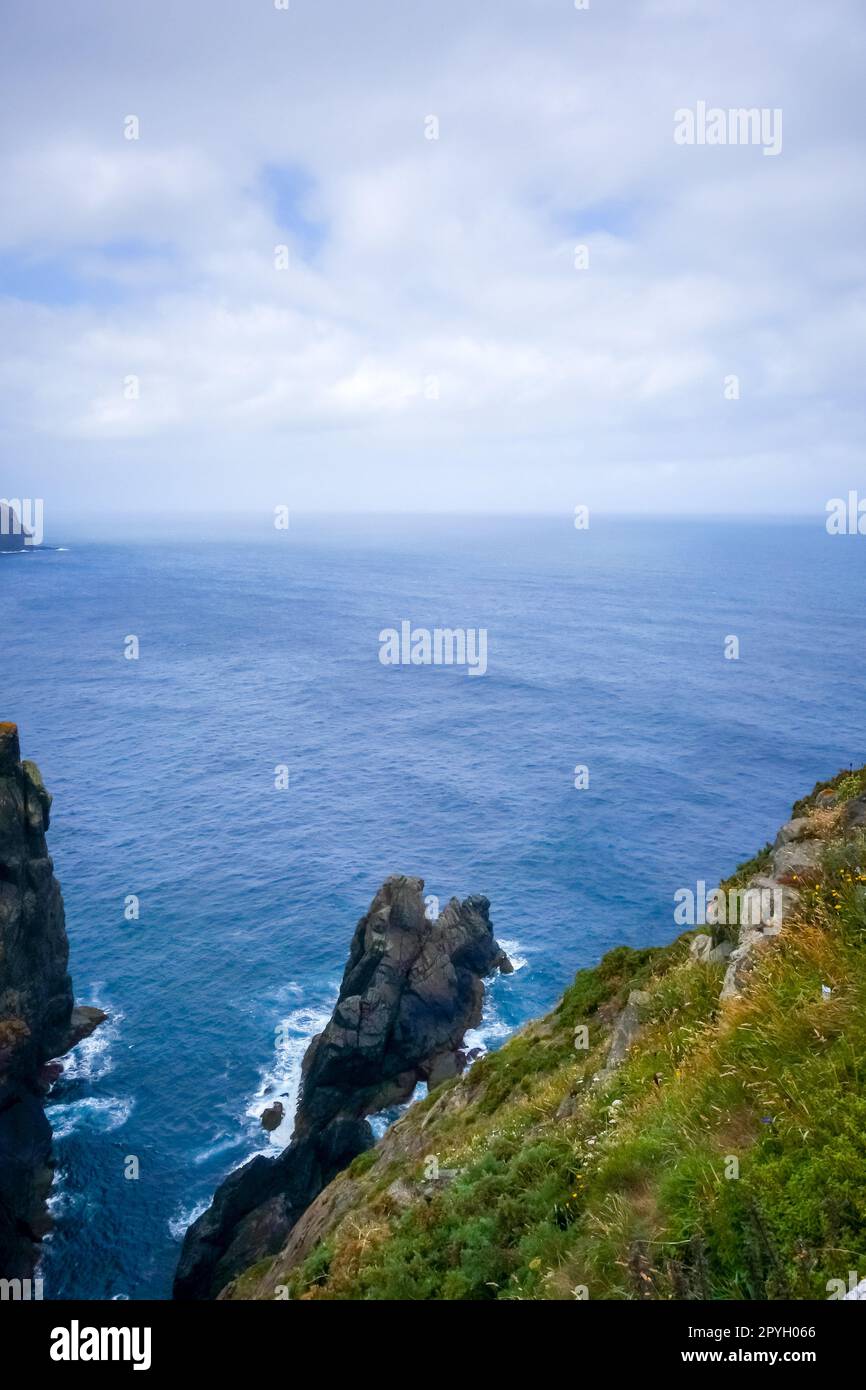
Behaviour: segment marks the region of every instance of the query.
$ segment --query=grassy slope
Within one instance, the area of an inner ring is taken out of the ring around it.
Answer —
[[[371,1154],[364,1155],[324,1193],[300,1264],[290,1250],[249,1270],[228,1293],[231,1297],[332,1299],[827,1298],[827,1280],[866,1270],[866,877],[866,840],[862,831],[842,835],[826,810],[817,813],[827,844],[822,882],[805,893],[798,916],[760,957],[743,999],[721,1007],[718,998],[725,967],[691,962],[688,933],[666,948],[611,951],[595,969],[580,971],[555,1011],[410,1110]],[[590,1084],[605,1058],[612,1022],[633,988],[649,991],[642,1032],[622,1068],[600,1087]],[[845,798],[866,788],[866,772],[829,783]],[[430,1156],[457,1175],[437,1183],[424,1180]],[[575,1050],[574,1028],[588,1024],[590,1051]],[[797,804],[797,814],[808,814],[815,793]],[[743,865],[731,882],[749,877]]]

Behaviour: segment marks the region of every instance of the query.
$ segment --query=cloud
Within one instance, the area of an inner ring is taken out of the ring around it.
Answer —
[[[309,463],[291,470],[292,499],[309,506],[452,506],[572,509],[576,499],[614,506],[626,487],[630,509],[692,510],[721,506],[723,461],[733,509],[777,511],[812,509],[856,480],[863,420],[857,392],[864,370],[864,130],[859,84],[866,30],[859,7],[632,0],[579,12],[562,0],[421,6],[294,0],[288,12],[215,2],[131,7],[84,0],[73,15],[15,3],[2,61],[10,111],[0,155],[6,209],[0,230],[0,401],[15,496],[50,487],[59,504],[144,505],[170,494],[179,506],[199,506],[205,479],[212,505],[236,505],[239,488],[262,506],[286,488],[286,452]],[[770,161],[755,147],[679,147],[673,141],[674,111],[697,102],[784,108],[784,152]],[[725,401],[723,381],[737,374],[741,399]],[[136,114],[141,138],[125,140],[124,121]],[[588,267],[576,268],[576,246],[587,246]]]

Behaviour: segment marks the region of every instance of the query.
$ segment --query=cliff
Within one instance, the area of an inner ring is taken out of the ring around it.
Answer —
[[[484,975],[512,967],[493,937],[487,898],[452,899],[434,923],[425,918],[422,879],[396,876],[387,880],[356,927],[335,1010],[324,1031],[313,1040],[303,1060],[302,1083],[292,1142],[275,1161],[259,1155],[224,1181],[210,1207],[187,1231],[175,1283],[175,1299],[211,1298],[249,1264],[280,1249],[305,1211],[332,1179],[375,1142],[367,1116],[408,1100],[420,1080],[432,1085],[460,1073],[466,1060],[462,1047],[465,1032],[481,1020]]]
[[[279,1249],[254,1260],[220,1292],[224,1299],[801,1299],[839,1297],[866,1265],[866,781],[865,770],[841,774],[803,799],[776,838],[723,885],[726,904],[738,903],[736,920],[687,931],[665,948],[613,949],[596,968],[580,971],[554,1011],[408,1109],[381,1139],[330,1181],[294,1224]]]
[[[62,897],[46,844],[51,801],[35,763],[21,762],[17,726],[0,722],[0,1278],[27,1278],[32,1271],[39,1241],[48,1228],[45,1201],[52,1179],[51,1132],[41,1101],[52,1074],[46,1063],[63,1055],[105,1018],[99,1010],[74,1007]]]

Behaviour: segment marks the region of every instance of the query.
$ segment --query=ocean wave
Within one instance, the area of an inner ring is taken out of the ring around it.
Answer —
[[[214,1157],[238,1147],[243,1141],[242,1136],[236,1134],[230,1135],[223,1132],[214,1139],[207,1147],[193,1155],[192,1162],[197,1166],[206,1163]]]
[[[76,1210],[82,1207],[84,1200],[84,1194],[73,1190],[68,1186],[69,1180],[68,1175],[62,1168],[55,1170],[53,1185],[46,1202],[47,1209],[53,1221],[60,1221],[74,1214]]]
[[[179,1207],[175,1213],[168,1221],[168,1229],[173,1240],[182,1241],[187,1230],[209,1206],[209,1200],[203,1200],[191,1206]]]
[[[112,1009],[95,994],[93,1004],[107,1013],[108,1017],[91,1035],[78,1044],[63,1061],[63,1070],[59,1082],[82,1081],[92,1084],[110,1073],[114,1066],[113,1047],[119,1035],[120,1025],[124,1016],[122,1012]]]
[[[49,1113],[55,1140],[65,1139],[84,1125],[103,1133],[116,1130],[126,1123],[134,1107],[133,1098],[108,1097],[104,1098],[85,1097],[76,1101],[56,1104],[50,1107]]]
[[[280,1100],[284,1107],[284,1117],[279,1126],[269,1134],[259,1131],[265,1141],[262,1152],[284,1149],[291,1138],[300,1090],[302,1060],[312,1038],[323,1030],[331,1015],[334,998],[325,1003],[303,1005],[291,1011],[274,1025],[274,1049],[272,1061],[261,1070],[259,1084],[244,1111],[245,1117],[259,1124],[264,1110],[275,1101]]]
[[[511,1035],[515,1028],[502,1018],[498,1008],[497,992],[512,976],[497,975],[485,991],[481,1021],[476,1028],[467,1030],[464,1039],[464,1045],[467,1051],[478,1050],[483,1054],[488,1051],[493,1043],[498,1043]],[[499,937],[499,943],[509,958],[516,972],[526,967],[529,961],[522,953],[520,943],[515,940],[506,940]]]
[[[501,938],[497,938],[499,944],[508,957],[513,967],[515,972],[525,968],[528,963],[527,959],[522,953],[522,949],[519,942],[515,940],[508,940]]]

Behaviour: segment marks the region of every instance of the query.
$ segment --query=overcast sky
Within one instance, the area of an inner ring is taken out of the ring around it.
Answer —
[[[570,0],[291,0],[287,11],[268,0],[0,1],[0,189],[0,495],[45,497],[46,510],[231,509],[569,511],[581,502],[605,511],[823,513],[826,499],[865,485],[863,409],[866,350],[864,266],[866,6],[856,0],[594,0],[582,11]],[[782,110],[782,149],[676,144],[674,112],[698,104]],[[725,399],[725,378],[738,376],[740,399]],[[575,247],[587,246],[588,268],[575,267]]]

